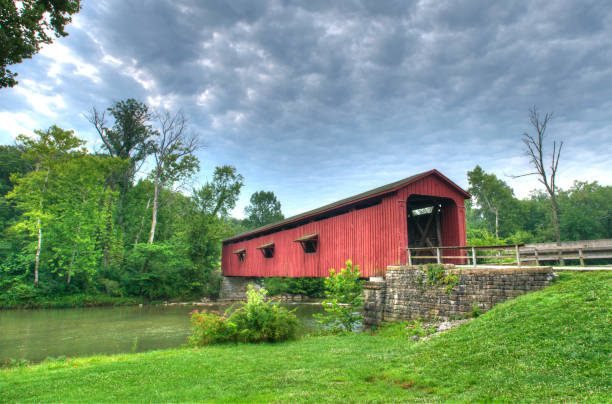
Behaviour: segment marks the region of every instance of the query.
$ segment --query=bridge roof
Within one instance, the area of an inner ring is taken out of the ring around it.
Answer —
[[[417,174],[373,189],[332,203],[285,219],[281,221],[269,224],[241,234],[223,240],[223,243],[237,241],[241,239],[249,238],[258,234],[281,228],[286,225],[307,219],[352,205],[365,200],[385,195],[394,192],[398,189],[431,175],[435,175],[453,188],[466,199],[471,198],[471,195],[465,191],[437,170],[433,169],[428,171]]]

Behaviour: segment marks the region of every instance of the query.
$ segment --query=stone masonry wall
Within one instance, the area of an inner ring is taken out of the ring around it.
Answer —
[[[235,301],[239,301],[246,300],[246,294],[247,288],[249,284],[253,284],[257,286],[257,278],[243,277],[234,277],[224,276],[221,282],[221,286],[219,296],[219,300]]]
[[[364,327],[367,328],[385,322],[407,320],[420,318],[424,320],[435,318],[445,319],[469,315],[472,312],[476,301],[481,312],[485,312],[497,304],[529,292],[539,290],[549,286],[556,276],[550,267],[495,267],[455,268],[451,265],[446,265],[445,275],[455,274],[458,278],[458,282],[448,293],[445,289],[445,285],[432,285],[427,282],[427,273],[418,266],[396,266],[388,267],[385,278],[382,282],[366,282],[364,289]]]

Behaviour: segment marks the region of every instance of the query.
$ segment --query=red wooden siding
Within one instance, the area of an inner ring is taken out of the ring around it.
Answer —
[[[381,275],[387,265],[396,265],[407,261],[406,247],[408,244],[406,200],[410,195],[422,195],[449,198],[442,213],[443,245],[466,245],[465,223],[464,194],[436,175],[428,175],[401,188],[383,195],[380,203],[361,209],[354,209],[342,214],[318,220],[314,218],[309,222],[290,229],[278,230],[273,233],[242,241],[226,241],[223,246],[222,261],[222,273],[227,276],[256,276],[260,277],[281,276],[285,277],[320,276],[328,276],[331,268],[342,268],[346,259],[351,259],[355,265],[359,265],[364,277]],[[318,234],[318,244],[316,253],[305,253],[300,244],[293,241],[307,234]],[[274,242],[274,258],[265,258],[257,247]],[[233,251],[246,247],[246,258],[242,263]]]

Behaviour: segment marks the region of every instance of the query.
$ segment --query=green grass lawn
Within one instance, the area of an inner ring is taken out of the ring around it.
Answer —
[[[343,336],[307,337],[297,341],[275,344],[213,346],[200,349],[179,349],[136,354],[91,357],[0,370],[0,402],[96,402],[139,401],[272,402],[434,402],[438,401],[563,402],[612,402],[612,271],[592,273],[562,273],[559,281],[548,289],[520,297],[499,306],[470,322],[427,341],[408,341],[407,336],[396,333],[380,335],[359,334]]]

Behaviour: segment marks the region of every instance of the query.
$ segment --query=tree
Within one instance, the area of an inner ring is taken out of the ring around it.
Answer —
[[[560,218],[560,226],[566,239],[569,240],[580,240],[612,238],[612,186],[602,186],[595,182],[589,182],[575,181],[572,187],[568,191],[559,190],[558,201],[563,214]]]
[[[194,190],[192,198],[192,209],[185,224],[186,242],[190,258],[198,269],[201,276],[200,283],[206,286],[204,293],[209,296],[218,296],[220,276],[217,275],[220,263],[222,240],[232,234],[232,228],[230,224],[229,211],[234,208],[243,184],[243,176],[237,173],[235,168],[231,166],[215,167],[213,179],[198,190]]]
[[[52,126],[46,131],[36,130],[39,139],[32,139],[21,134],[16,138],[26,149],[25,156],[35,162],[35,170],[17,181],[18,185],[8,196],[17,200],[19,208],[23,211],[23,221],[16,226],[27,231],[36,236],[34,275],[34,284],[38,287],[39,279],[40,256],[42,249],[44,221],[50,219],[48,212],[46,212],[44,203],[50,175],[56,165],[70,153],[85,153],[84,149],[79,149],[85,142],[77,138],[72,131],[66,131],[56,126]]]
[[[547,126],[552,117],[552,113],[547,113],[541,116],[534,105],[529,112],[529,121],[531,125],[536,131],[536,135],[531,135],[526,132],[523,135],[523,142],[525,146],[525,151],[535,171],[530,173],[514,176],[514,178],[526,176],[535,175],[539,177],[538,179],[545,187],[550,199],[552,211],[552,221],[557,244],[561,245],[561,239],[559,227],[556,178],[559,160],[563,144],[562,140],[557,146],[557,141],[553,141],[551,158],[550,163],[550,172],[547,172],[546,154],[544,150]]]
[[[49,259],[53,272],[64,278],[68,286],[75,275],[82,275],[82,281],[90,282],[100,265],[104,252],[100,245],[106,246],[114,228],[105,226],[110,220],[111,211],[104,203],[110,199],[110,207],[116,199],[117,193],[105,185],[108,177],[119,166],[124,165],[125,161],[117,158],[80,153],[73,153],[56,166],[55,173],[48,186],[49,198],[52,202],[47,209],[53,219],[49,223],[49,235],[53,238],[49,244],[53,251]]]
[[[135,176],[148,156],[153,152],[153,144],[151,138],[157,133],[150,124],[153,118],[146,104],[139,102],[134,99],[130,98],[124,101],[116,102],[113,106],[100,113],[94,106],[87,118],[97,131],[104,147],[110,156],[119,158],[128,162],[121,171],[110,173],[109,184],[112,190],[116,190],[118,185],[119,191],[117,201],[115,221],[122,232],[126,231],[126,196],[133,185]],[[105,244],[105,265],[109,264],[109,246]],[[113,120],[112,128],[108,126],[105,113],[109,113]],[[107,225],[107,229],[113,226],[113,216],[109,216]],[[144,227],[144,218],[140,223]],[[136,237],[137,243],[140,232]]]
[[[245,208],[246,219],[245,220],[247,227],[251,230],[268,224],[283,220],[284,216],[281,210],[281,203],[277,199],[273,192],[261,191],[253,193],[250,199],[250,205]]]
[[[152,219],[148,244],[153,244],[157,222],[157,216],[159,201],[159,193],[162,188],[172,185],[178,181],[190,176],[199,169],[199,161],[194,153],[199,147],[196,137],[188,135],[185,116],[180,112],[173,114],[166,112],[157,115],[160,130],[154,135],[153,143],[154,168],[151,174],[154,184],[154,191],[152,209]]]
[[[145,160],[153,151],[152,137],[156,135],[156,131],[151,127],[152,116],[146,104],[142,103],[130,98],[125,101],[116,102],[114,106],[110,107],[105,111],[100,112],[94,107],[87,119],[94,125],[105,148],[111,156],[121,158],[129,161],[128,170],[121,175],[119,182],[122,188],[122,195],[132,183],[135,175]],[[107,111],[114,119],[112,128],[107,127],[106,116]]]
[[[212,182],[209,182],[198,190],[194,190],[194,201],[201,213],[213,216],[227,217],[230,211],[235,207],[240,191],[244,184],[244,177],[236,172],[236,167],[227,165],[215,168]]]
[[[500,215],[504,215],[502,222],[509,217],[512,210],[515,210],[516,201],[513,194],[513,190],[503,181],[498,179],[494,174],[487,174],[478,164],[472,171],[468,171],[468,181],[470,185],[468,192],[474,196],[480,208],[480,212],[488,223],[493,222],[491,227],[494,229],[495,238],[500,238]],[[508,226],[504,226],[507,234],[512,231]]]
[[[39,51],[42,44],[49,44],[53,41],[51,35],[58,37],[63,37],[68,35],[64,28],[71,20],[71,16],[80,10],[80,0],[1,0],[0,8],[0,88],[12,87],[19,83],[15,78],[18,74],[8,69],[7,66],[19,63],[25,58],[30,58]]]

